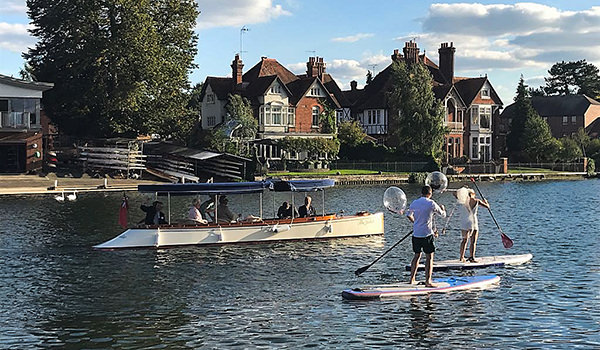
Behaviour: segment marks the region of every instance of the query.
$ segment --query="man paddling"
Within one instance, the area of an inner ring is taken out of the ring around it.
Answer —
[[[429,185],[422,188],[422,197],[412,202],[407,213],[407,217],[413,224],[413,232],[412,243],[414,255],[411,264],[410,284],[415,284],[417,269],[421,256],[422,251],[426,254],[426,259],[425,270],[426,274],[425,287],[435,287],[432,280],[433,261],[435,249],[434,238],[437,234],[433,229],[433,215],[437,214],[445,218],[446,214],[443,204],[441,207],[431,199],[432,193],[432,189]]]

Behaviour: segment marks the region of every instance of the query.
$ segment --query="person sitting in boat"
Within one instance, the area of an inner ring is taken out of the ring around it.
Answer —
[[[200,211],[201,203],[199,199],[195,198],[192,202],[192,206],[189,211],[188,220],[193,224],[208,224],[207,220],[204,220],[202,216]]]
[[[219,204],[217,208],[217,222],[222,223],[229,223],[233,222],[237,220],[238,216],[231,211],[228,206],[228,200],[226,196],[222,196],[219,200]]]
[[[215,221],[214,218],[214,206],[215,208],[214,201],[214,197],[210,196],[209,195],[209,199],[201,204],[199,208],[200,213],[205,220]]]
[[[312,205],[311,206],[312,199],[311,197],[307,195],[304,200],[305,204],[303,206],[299,207],[298,211],[299,217],[303,218],[305,217],[316,216],[316,211]]]
[[[277,214],[278,218],[283,219],[295,218],[299,217],[299,213],[296,209],[292,207],[292,205],[287,202],[284,201],[280,207],[279,206],[278,212]]]
[[[152,206],[140,205],[140,209],[146,213],[146,216],[143,222],[147,225],[156,225],[167,224],[164,213],[160,210],[162,210],[163,203],[159,201],[153,201]]]

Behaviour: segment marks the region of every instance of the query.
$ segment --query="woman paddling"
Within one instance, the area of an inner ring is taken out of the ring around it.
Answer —
[[[482,200],[475,198],[475,192],[473,189],[465,188],[461,188],[455,194],[459,202],[462,204],[460,210],[460,216],[462,239],[460,246],[460,262],[465,262],[465,256],[466,246],[470,237],[470,256],[468,259],[469,262],[477,262],[475,259],[475,253],[479,230],[478,225],[477,211],[479,205],[489,209],[489,204],[486,200]]]

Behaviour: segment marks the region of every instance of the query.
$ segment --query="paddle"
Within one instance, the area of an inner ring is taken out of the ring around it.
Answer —
[[[406,196],[402,190],[396,187],[392,186],[387,189],[384,194],[383,202],[385,207],[390,211],[397,214],[402,215],[406,206]],[[404,240],[414,232],[411,231],[370,264],[366,266],[360,268],[355,271],[355,275],[358,276],[363,273],[367,270],[378,261],[382,258]]]
[[[505,234],[499,225],[492,212],[490,208],[488,206],[488,210],[501,235],[502,242],[505,248],[507,249],[512,247],[514,243],[513,242],[511,238]],[[471,180],[479,193],[483,200],[486,200],[474,179],[475,178],[471,178]]]

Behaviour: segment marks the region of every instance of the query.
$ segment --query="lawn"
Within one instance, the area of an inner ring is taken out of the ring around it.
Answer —
[[[550,169],[538,168],[517,167],[513,168],[509,168],[509,173],[513,174],[528,173],[558,173],[562,171],[555,171]]]
[[[282,172],[284,171],[276,172],[271,172],[266,175],[269,176],[274,176],[272,177],[281,176],[320,176],[343,175],[376,175],[380,172],[374,170],[356,169],[340,169],[338,170],[333,170],[314,172]],[[393,174],[386,172],[382,172],[382,174]]]

